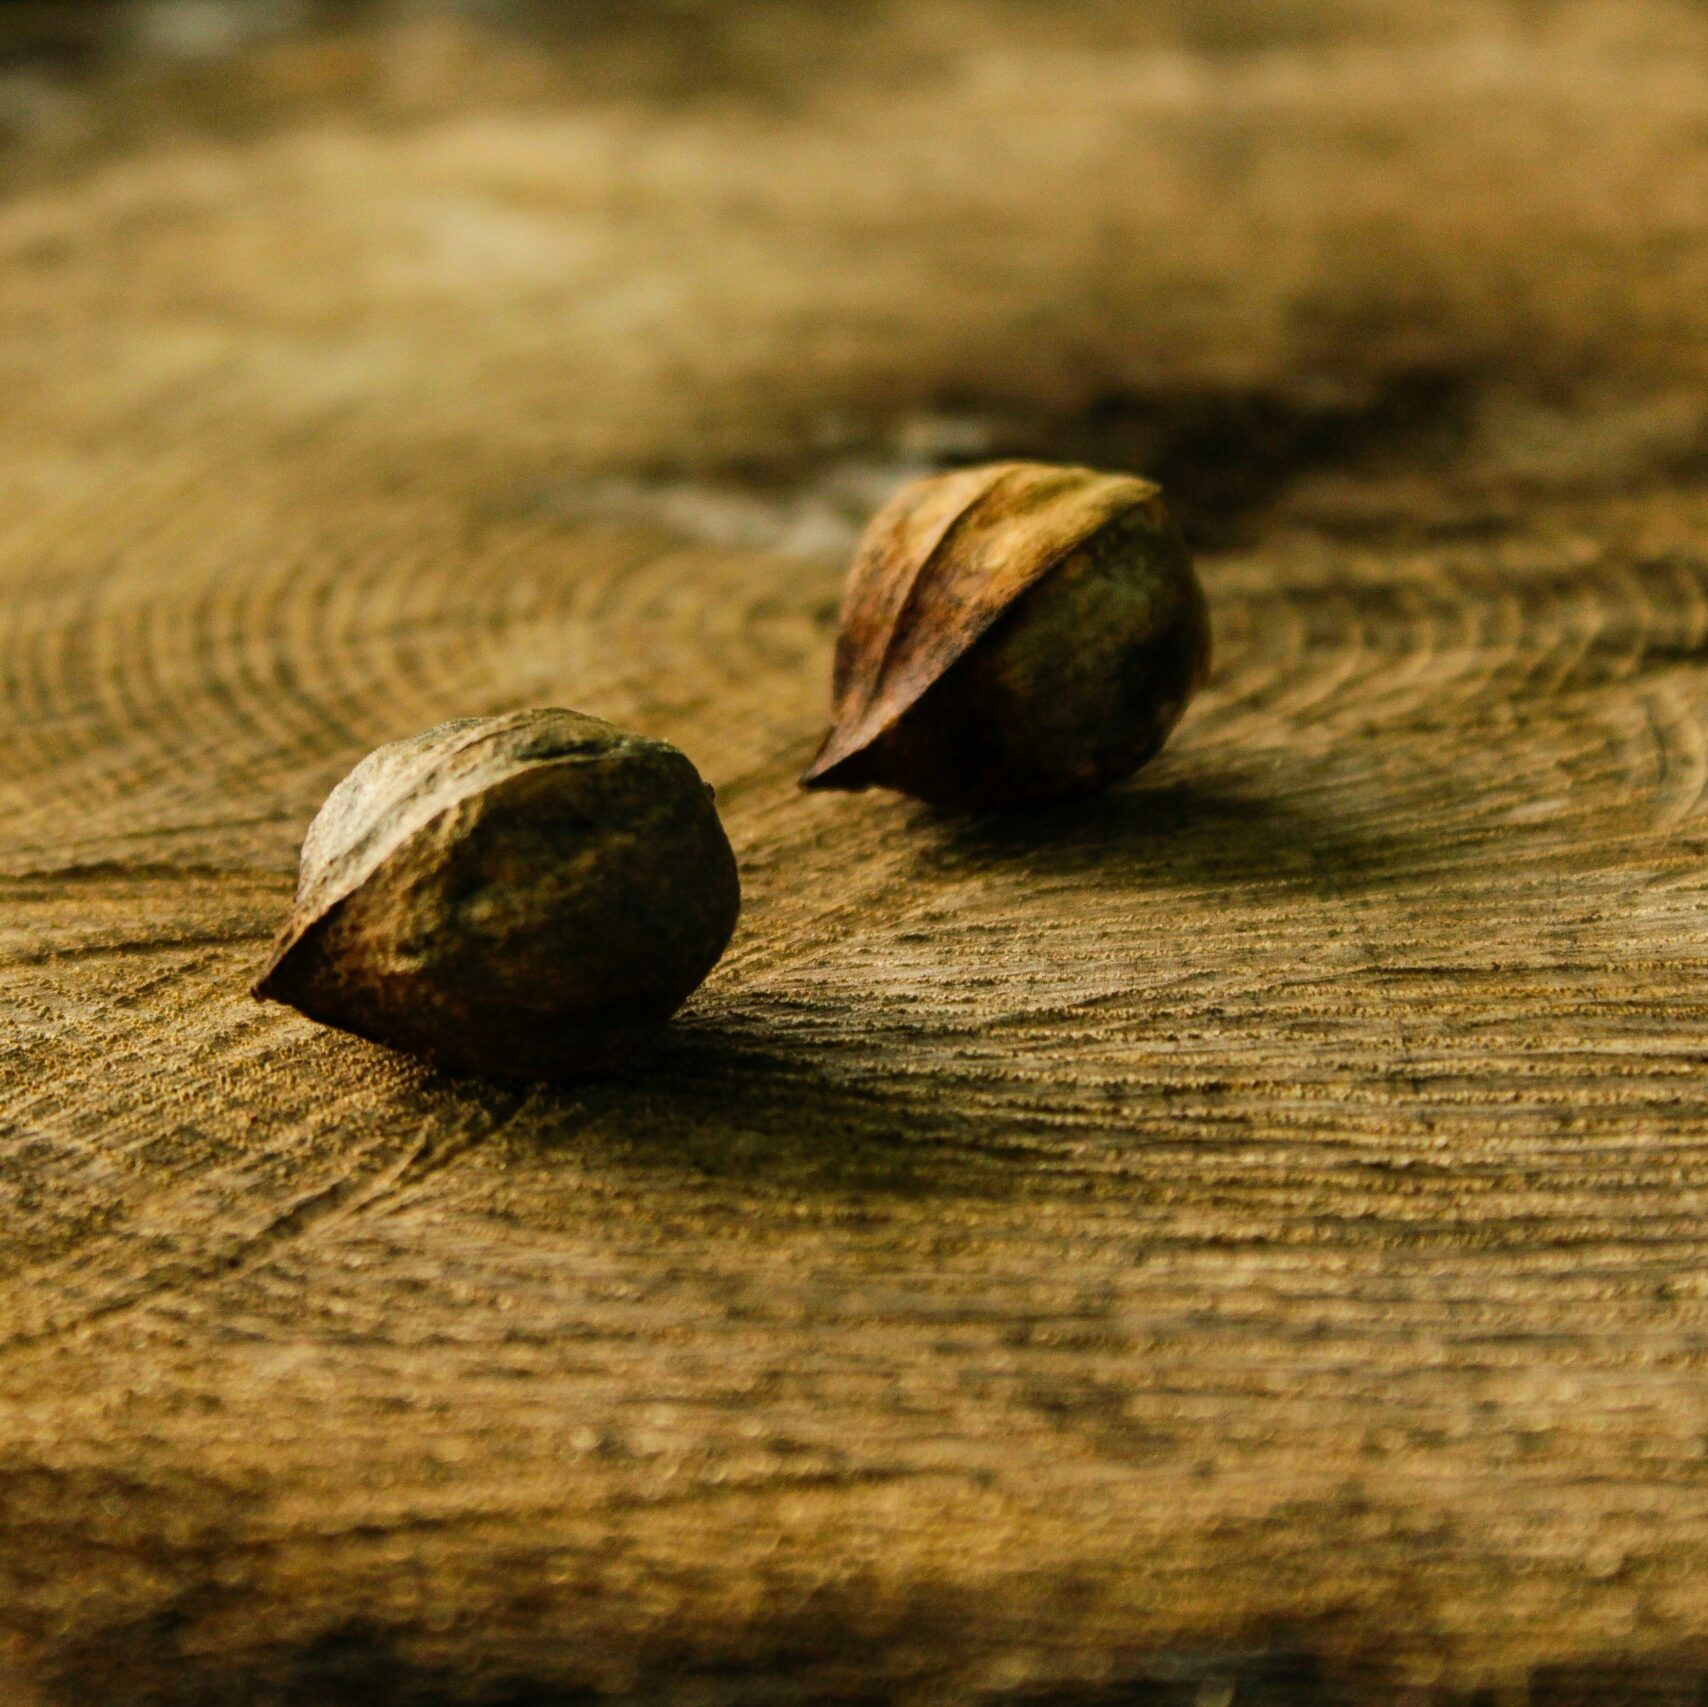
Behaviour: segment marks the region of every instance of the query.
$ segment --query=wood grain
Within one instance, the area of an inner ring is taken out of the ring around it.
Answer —
[[[1287,8],[1223,41],[1210,7],[776,9],[683,85],[669,28],[598,14],[578,48],[439,20],[264,44],[223,65],[57,91],[66,127],[14,143],[0,213],[0,965],[0,1677],[22,1703],[871,1703],[1692,1702],[1708,1684],[1708,879],[1708,406],[1708,59],[1708,15],[1654,5]],[[247,998],[318,802],[366,749],[445,718],[534,704],[569,704],[680,743],[716,785],[747,890],[737,941],[655,1061],[623,1083],[529,1092],[442,1077]],[[823,725],[842,554],[864,516],[909,473],[984,454],[1054,454],[1159,472],[1195,515],[1216,630],[1217,671],[1160,762],[1098,803],[992,821],[795,788]]]

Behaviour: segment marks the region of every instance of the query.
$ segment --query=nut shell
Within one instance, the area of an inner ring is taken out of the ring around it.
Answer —
[[[1131,774],[1158,750],[1209,669],[1209,614],[1186,548],[1153,483],[1084,469],[1009,462],[928,479],[906,487],[872,523],[860,547],[844,601],[833,683],[834,725],[802,782],[810,788],[893,787],[940,805],[970,807],[1024,804],[1091,793]]]
[[[572,711],[545,710],[448,723],[370,754],[331,794],[305,837],[297,902],[254,994],[291,1005],[313,1019],[414,1054],[454,1071],[524,1079],[578,1077],[621,1068],[698,986],[728,943],[740,908],[736,865],[707,786],[680,751]]]

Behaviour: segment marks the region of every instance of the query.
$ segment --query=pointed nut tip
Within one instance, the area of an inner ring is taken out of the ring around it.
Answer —
[[[830,759],[825,757],[828,745],[800,776],[798,785],[804,789],[818,790],[856,791],[864,786],[861,782],[851,779],[848,774],[849,768],[864,749],[857,749]]]
[[[279,993],[277,986],[278,977],[289,955],[289,950],[279,951],[276,947],[267,965],[255,978],[248,989],[251,997],[259,1001],[281,1002],[290,1005],[289,998]]]
[[[805,789],[817,789],[837,786],[829,779],[840,761],[831,757],[836,730],[832,728],[821,741],[813,757],[798,778],[798,785]]]

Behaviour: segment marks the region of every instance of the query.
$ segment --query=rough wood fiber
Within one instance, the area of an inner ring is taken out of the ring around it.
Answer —
[[[0,1083],[0,1683],[28,1704],[693,1702],[1687,1702],[1708,1685],[1708,878],[1708,492],[1704,488],[1708,15],[1684,5],[1279,6],[1245,37],[1227,6],[1142,6],[777,9],[691,37],[591,8],[577,49],[439,24],[261,47],[228,66],[36,92],[0,210],[0,758],[4,1075]],[[312,811],[362,751],[443,718],[562,702],[678,742],[716,784],[747,887],[743,928],[654,1072],[578,1093],[461,1084],[248,999]],[[1153,770],[1090,806],[990,823],[794,787],[823,723],[841,550],[899,479],[954,455],[1058,455],[1158,472],[1199,525],[1218,671]]]

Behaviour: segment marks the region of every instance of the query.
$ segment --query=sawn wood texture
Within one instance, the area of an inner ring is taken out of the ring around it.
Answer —
[[[606,16],[570,45],[442,21],[259,44],[228,64],[58,89],[7,158],[0,271],[0,1677],[27,1707],[528,1703],[1685,1703],[1708,1687],[1708,411],[1702,406],[1708,18],[1662,5],[1277,8],[1252,41],[1218,38],[1206,8],[798,8],[697,40]],[[592,1089],[456,1082],[247,996],[290,895],[299,837],[330,786],[372,746],[446,718],[536,704],[566,704],[678,742],[716,785],[747,893],[734,946],[654,1059]],[[1215,673],[1161,759],[1132,785],[1079,808],[984,820],[795,787],[826,722],[833,616],[853,530],[910,473],[977,454],[1058,454],[1157,474],[1198,535],[1215,628]]]

